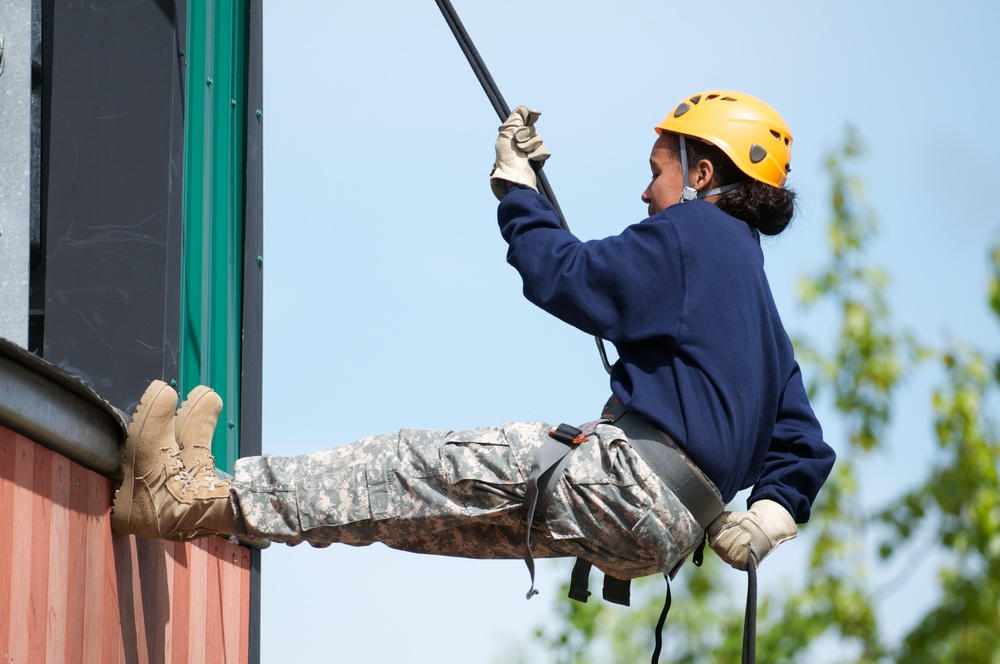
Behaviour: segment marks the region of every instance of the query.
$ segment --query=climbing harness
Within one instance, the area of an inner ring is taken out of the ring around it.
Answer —
[[[612,424],[620,429],[640,456],[667,485],[705,530],[725,509],[717,491],[708,479],[690,464],[669,437],[632,411],[628,410],[613,396],[605,406],[601,418],[580,428],[562,424],[549,432],[550,438],[536,454],[528,477],[524,508],[527,513],[527,528],[524,557],[531,579],[531,587],[526,595],[529,599],[536,594],[534,565],[530,547],[531,528],[541,524],[557,480],[568,462],[570,454],[593,435],[598,424]],[[569,597],[577,601],[586,602],[591,594],[588,589],[591,562],[578,558],[572,572]],[[630,580],[604,575],[603,598],[607,601],[626,606],[630,605]],[[657,663],[662,646],[662,630],[672,602],[668,575],[664,606],[654,632],[655,644],[652,662]],[[703,541],[695,556],[695,563],[700,566]]]
[[[438,6],[491,103],[502,123],[512,113],[509,107],[458,16],[450,0],[435,0]],[[552,204],[556,211],[562,228],[568,231],[569,227],[543,170],[537,162],[532,162],[532,167],[535,169],[539,190]],[[594,337],[606,373],[611,374],[612,370],[603,341],[600,337]]]
[[[578,428],[567,424],[561,424],[549,432],[549,439],[536,454],[529,474],[523,507],[527,513],[527,528],[524,557],[531,579],[531,586],[526,596],[528,600],[539,592],[535,588],[535,568],[530,546],[531,529],[541,525],[557,481],[569,461],[569,455],[592,437],[598,424],[610,424],[620,429],[639,455],[665,483],[705,530],[723,513],[725,507],[718,492],[708,479],[689,462],[670,437],[633,411],[628,410],[613,396],[605,405],[601,418]],[[756,562],[751,552],[747,566],[748,586],[744,625],[743,664],[755,664],[756,603]],[[571,599],[586,603],[591,594],[588,588],[592,563],[578,557],[572,572],[569,593]],[[625,606],[630,606],[630,580],[605,575],[602,595],[605,601]],[[662,632],[672,601],[670,583],[671,574],[665,575],[666,589],[664,604],[655,628],[652,664],[657,664],[662,648]],[[693,555],[693,564],[701,567],[705,543],[704,538]]]
[[[621,429],[637,452],[664,481],[694,516],[704,530],[725,510],[717,491],[708,479],[694,469],[667,434],[655,428],[639,415],[625,408],[613,397],[607,404],[601,418],[579,428],[563,423],[549,432],[549,439],[536,454],[529,474],[523,506],[527,514],[524,559],[530,573],[531,585],[526,595],[528,599],[536,595],[534,559],[531,550],[531,530],[542,523],[556,482],[568,463],[570,454],[593,435],[597,425],[603,423],[613,424]],[[458,43],[501,121],[506,120],[511,111],[449,0],[435,0]],[[749,583],[744,630],[743,664],[755,664],[756,587],[755,561],[751,552],[748,564]],[[591,563],[578,558],[572,574],[569,597],[585,603],[590,595],[588,588]],[[740,186],[742,182],[728,185],[698,194],[689,182],[684,134],[680,138],[680,152],[684,182],[682,201],[723,193]],[[630,581],[605,575],[603,596],[607,601],[628,606],[630,601]],[[539,191],[553,204],[562,228],[568,231],[569,227],[540,165],[531,163],[536,172]],[[662,646],[662,631],[672,601],[668,575],[664,605],[655,629],[655,646],[652,657],[653,664],[658,662]],[[595,337],[603,365],[608,373],[612,373],[602,338]],[[704,538],[694,555],[694,563],[700,567],[705,543]]]
[[[621,430],[632,447],[665,483],[705,530],[725,509],[717,490],[705,476],[694,468],[667,434],[654,427],[635,412],[625,409],[617,398],[612,397],[606,404],[601,418],[580,428],[562,424],[549,432],[550,438],[535,455],[529,475],[524,506],[528,513],[529,523],[537,524],[543,518],[557,480],[568,462],[570,453],[590,438],[598,424],[612,424]],[[533,587],[528,596],[535,595]]]

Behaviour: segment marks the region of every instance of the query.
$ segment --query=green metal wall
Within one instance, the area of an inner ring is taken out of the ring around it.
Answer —
[[[234,462],[240,455],[240,428],[243,276],[245,206],[248,0],[188,0],[185,88],[184,210],[182,256],[180,357],[178,390],[182,395],[200,383],[211,386],[222,396],[225,406],[212,446],[218,468],[231,472]]]

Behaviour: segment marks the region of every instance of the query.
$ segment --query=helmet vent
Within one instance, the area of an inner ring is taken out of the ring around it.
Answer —
[[[722,100],[725,101],[734,102],[738,101],[734,98],[730,97],[723,97]]]
[[[775,138],[780,140],[781,136],[780,133],[773,129],[770,130],[770,132]]]
[[[674,118],[679,117],[688,111],[692,107],[685,103],[680,103],[673,113]]]
[[[696,95],[696,96],[689,98],[692,103],[692,104],[697,105],[701,100],[701,95]]]
[[[751,162],[755,164],[760,162],[768,155],[767,150],[757,144],[752,144],[749,155]]]

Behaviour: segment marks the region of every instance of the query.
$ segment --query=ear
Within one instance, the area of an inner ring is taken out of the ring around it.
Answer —
[[[711,185],[714,175],[714,166],[708,159],[700,159],[691,170],[690,174],[692,186],[699,191],[707,190]]]

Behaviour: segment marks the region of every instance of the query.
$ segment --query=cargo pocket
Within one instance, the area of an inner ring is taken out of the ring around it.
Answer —
[[[365,467],[359,464],[303,477],[296,485],[296,496],[300,523],[303,530],[329,526],[339,526],[367,519],[371,517],[371,509]]]
[[[485,427],[450,434],[442,445],[440,453],[443,471],[456,501],[470,514],[517,505],[523,496],[524,477],[502,427]]]
[[[565,473],[570,482],[581,485],[612,485],[620,487],[631,486],[637,484],[631,457],[635,454],[630,445],[617,428],[606,426],[598,426],[598,436],[592,436],[588,442],[582,444],[572,452]]]
[[[654,506],[639,522],[633,530],[636,540],[645,548],[656,555],[660,570],[672,578],[683,562],[702,542],[704,532],[684,506],[678,502],[674,506],[665,508]]]
[[[636,481],[630,457],[634,452],[617,428],[598,425],[598,434],[572,451],[562,482],[558,482],[546,519],[553,536],[558,539],[581,538],[596,543],[602,541],[625,542],[632,538],[631,532],[645,511],[649,509],[649,500]]]
[[[666,573],[675,567],[682,558],[680,543],[676,540],[671,528],[663,521],[662,516],[650,509],[638,522],[633,529],[633,534],[637,543],[647,556],[637,555],[637,563],[644,563],[654,568],[650,570],[644,570],[645,575],[660,571]]]

